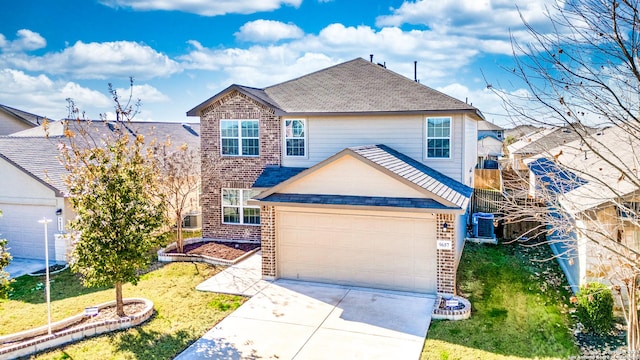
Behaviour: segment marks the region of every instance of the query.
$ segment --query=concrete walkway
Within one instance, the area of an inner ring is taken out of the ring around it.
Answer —
[[[198,289],[209,291],[253,295],[247,302],[209,331],[176,358],[180,360],[191,359],[329,359],[419,359],[430,322],[435,298],[429,295],[296,281],[280,280],[269,282],[259,279],[259,254],[238,265],[233,266],[201,284]]]

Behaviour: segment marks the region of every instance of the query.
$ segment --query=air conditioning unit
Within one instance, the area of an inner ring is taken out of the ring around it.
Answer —
[[[196,229],[201,227],[201,214],[189,214],[184,217],[182,224],[183,229]]]
[[[494,215],[490,213],[474,213],[472,217],[472,234],[474,238],[486,238],[495,239],[494,222]]]

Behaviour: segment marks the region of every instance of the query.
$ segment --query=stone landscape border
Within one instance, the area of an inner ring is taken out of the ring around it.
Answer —
[[[139,325],[149,319],[153,314],[154,310],[152,301],[142,298],[128,298],[123,300],[125,304],[132,303],[145,303],[144,310],[131,316],[115,319],[105,319],[105,320],[82,324],[76,327],[69,327],[85,318],[85,314],[83,313],[67,318],[51,324],[52,334],[48,335],[48,326],[44,326],[0,337],[0,346],[15,342],[14,345],[7,346],[0,348],[0,359],[7,359],[28,356],[32,354],[68,343],[73,342],[89,337],[109,332],[125,329]],[[115,301],[111,301],[97,306],[98,310],[110,307],[115,306]]]
[[[227,260],[203,255],[176,253],[168,253],[168,251],[175,250],[177,246],[175,242],[170,244],[166,248],[161,249],[157,252],[158,260],[162,262],[204,262],[213,265],[218,265],[231,266],[247,258],[260,250],[260,246],[233,260]],[[221,240],[197,238],[192,238],[184,240],[184,245],[189,245],[195,243],[220,242]],[[256,244],[256,242],[248,241],[241,242],[239,241],[235,241],[239,243],[245,243]]]
[[[432,319],[441,320],[463,320],[468,319],[471,315],[471,304],[467,299],[460,296],[450,294],[446,294],[438,293],[434,306],[432,314]],[[451,300],[457,300],[463,307],[460,309],[441,309],[440,306],[442,299]]]

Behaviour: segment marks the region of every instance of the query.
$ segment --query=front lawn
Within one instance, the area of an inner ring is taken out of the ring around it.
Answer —
[[[144,275],[137,286],[127,285],[123,288],[124,297],[144,297],[154,302],[155,314],[151,319],[140,327],[92,338],[38,355],[35,359],[171,359],[244,302],[246,298],[196,291],[195,286],[223,268],[204,264],[182,263],[171,263]],[[33,278],[23,275],[13,285],[14,290],[9,300],[0,302],[0,336],[46,324],[46,307],[42,285],[44,277]],[[85,289],[74,275],[67,270],[59,274],[52,276],[51,295],[52,320],[55,321],[82,312],[84,307],[97,304],[115,299],[115,291],[111,289]]]
[[[465,247],[458,273],[458,286],[461,294],[471,301],[473,313],[470,319],[462,321],[432,321],[421,359],[451,360],[456,359],[498,359],[565,358],[579,353],[568,327],[569,319],[568,313],[569,293],[559,282],[564,280],[555,261],[530,263],[529,258],[545,259],[549,257],[548,246],[544,245],[532,249],[517,245],[481,245],[469,243]]]

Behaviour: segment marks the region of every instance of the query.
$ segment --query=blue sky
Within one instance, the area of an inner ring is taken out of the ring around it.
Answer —
[[[530,23],[542,29],[545,23],[544,9],[549,0],[512,1],[466,0],[252,0],[22,0],[0,0],[0,103],[55,119],[67,117],[66,98],[72,97],[89,118],[98,118],[98,114],[112,112],[112,104],[107,92],[107,83],[111,83],[125,96],[129,75],[135,78],[134,97],[142,99],[143,106],[136,120],[175,121],[199,121],[185,116],[185,112],[233,83],[258,87],[265,87],[357,57],[367,58],[374,53],[374,62],[385,62],[388,68],[413,79],[413,60],[418,61],[418,79],[424,84],[462,100],[467,99],[484,112],[487,119],[502,125],[509,125],[500,103],[486,88],[485,81],[513,92],[518,90],[502,67],[508,67],[511,62],[510,34],[520,41],[528,40],[515,5]]]

